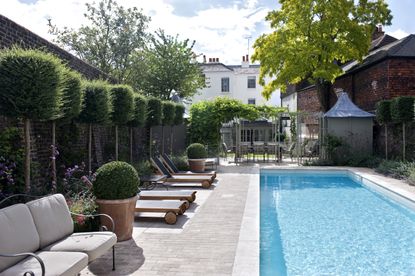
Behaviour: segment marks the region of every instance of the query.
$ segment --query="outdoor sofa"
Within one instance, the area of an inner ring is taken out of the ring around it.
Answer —
[[[78,233],[74,233],[74,227],[70,211],[63,195],[55,194],[23,204],[19,203],[0,210],[0,276],[33,275],[76,275],[91,262],[112,248],[113,252],[113,270],[115,269],[114,248],[117,238],[113,232],[107,231]],[[112,220],[108,215],[101,214],[97,216],[104,216]]]

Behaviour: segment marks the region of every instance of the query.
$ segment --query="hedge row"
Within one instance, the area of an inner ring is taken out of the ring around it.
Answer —
[[[95,124],[112,123],[116,125],[126,125],[140,127],[145,125],[152,126],[163,124],[170,125],[183,122],[184,106],[171,102],[162,103],[158,98],[147,98],[132,90],[131,86],[121,85],[111,85],[104,81],[91,81],[83,80],[79,74],[71,70],[58,58],[54,55],[37,50],[26,50],[18,48],[7,49],[0,52],[0,114],[5,116],[37,120],[76,119],[81,122]],[[167,113],[164,117],[163,110]]]
[[[376,109],[376,115],[378,122],[382,124],[394,122],[397,123],[411,122],[411,121],[415,120],[415,97],[411,96],[402,96],[389,100],[385,100],[378,102]]]

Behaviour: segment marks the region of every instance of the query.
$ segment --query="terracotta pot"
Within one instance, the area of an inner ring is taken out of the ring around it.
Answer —
[[[205,170],[205,165],[206,159],[188,159],[190,170],[193,172],[204,172]]]
[[[134,217],[134,212],[137,200],[137,196],[126,199],[114,200],[105,200],[97,199],[96,202],[99,208],[99,212],[111,216],[114,221],[115,225],[115,233],[117,236],[117,241],[123,241],[128,240],[132,238],[132,234]],[[107,218],[101,217],[101,222],[110,230],[112,226],[110,221]]]

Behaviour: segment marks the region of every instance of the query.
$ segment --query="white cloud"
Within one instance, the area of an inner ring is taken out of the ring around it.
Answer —
[[[409,35],[410,34],[401,29],[398,29],[393,31],[387,32],[387,33],[392,36],[398,39],[404,38],[405,37]]]
[[[246,37],[251,36],[250,47],[256,38],[258,27],[266,24],[264,19],[269,9],[258,6],[258,0],[250,0],[244,1],[243,5],[236,5],[225,7],[212,7],[205,10],[197,11],[195,16],[187,17],[173,15],[174,7],[162,0],[143,1],[131,0],[117,0],[119,4],[129,8],[135,6],[142,9],[146,15],[150,15],[152,19],[149,27],[151,31],[161,28],[171,35],[179,34],[179,39],[187,39],[196,40],[195,49],[199,54],[203,53],[208,57],[219,57],[220,61],[229,64],[235,64],[240,63],[241,56],[247,53],[247,41]],[[48,33],[47,18],[51,18],[53,23],[60,27],[66,26],[76,28],[87,23],[83,15],[86,11],[85,3],[91,0],[67,0],[63,1],[49,0],[39,0],[33,4],[25,4],[15,0],[2,0],[1,13],[16,22],[48,40],[53,39]],[[250,48],[250,55],[254,51]]]

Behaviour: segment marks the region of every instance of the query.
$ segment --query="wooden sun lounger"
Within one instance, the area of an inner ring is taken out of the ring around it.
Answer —
[[[162,154],[162,157],[160,158],[163,162],[166,167],[172,175],[203,175],[212,177],[212,179],[213,181],[216,177],[216,171],[197,172],[187,171],[179,171],[171,159],[167,154]]]
[[[186,204],[184,201],[170,200],[137,200],[135,208],[135,212],[148,212],[165,213],[164,219],[167,224],[175,224],[177,220],[177,215],[180,215],[184,213],[186,209]]]
[[[177,200],[184,201],[186,206],[186,209],[188,209],[190,205],[190,203],[194,202],[196,198],[196,191],[141,191],[139,194],[139,198],[143,200]]]
[[[188,183],[201,184],[203,188],[210,188],[211,184],[213,181],[211,176],[199,175],[172,175],[162,162],[162,161],[157,158],[150,158],[152,165],[157,169],[159,173],[167,176],[166,182],[171,183]]]

